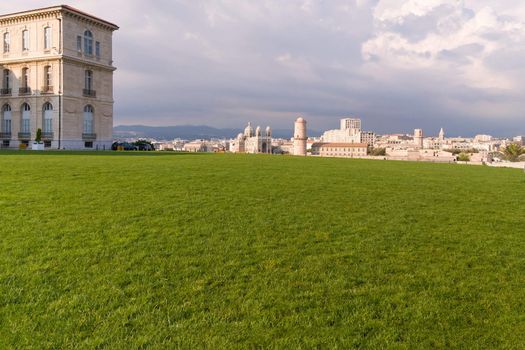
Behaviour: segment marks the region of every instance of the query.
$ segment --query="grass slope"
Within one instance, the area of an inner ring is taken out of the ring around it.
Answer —
[[[88,349],[239,348],[356,348],[371,349],[458,348],[525,348],[525,178],[521,171],[478,167],[398,162],[258,156],[209,155],[45,154],[2,153],[0,159],[0,349],[47,349],[70,348]]]

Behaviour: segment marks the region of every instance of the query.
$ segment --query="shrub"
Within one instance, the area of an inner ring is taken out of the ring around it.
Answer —
[[[469,154],[465,153],[460,153],[458,157],[458,161],[461,161],[466,162],[470,161],[470,157]]]

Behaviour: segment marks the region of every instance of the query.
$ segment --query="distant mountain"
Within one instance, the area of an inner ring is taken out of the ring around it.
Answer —
[[[238,129],[229,129],[227,128],[221,129],[203,125],[199,126],[190,125],[174,126],[159,126],[159,127],[139,125],[121,125],[113,128],[113,133],[115,138],[150,138],[168,140],[177,138],[189,140],[198,139],[209,139],[214,138],[225,139],[233,138],[244,130]],[[272,130],[273,138],[291,138],[293,134],[293,130],[280,129]],[[309,136],[318,136],[321,134],[317,131],[309,131]]]

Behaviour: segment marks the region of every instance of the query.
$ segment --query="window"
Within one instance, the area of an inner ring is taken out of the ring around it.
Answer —
[[[10,50],[10,34],[9,32],[5,32],[3,36],[3,51],[4,53],[8,53]]]
[[[6,104],[2,109],[2,120],[1,131],[4,133],[10,134],[12,129],[12,118],[11,109],[10,105]]]
[[[28,88],[29,86],[29,69],[27,68],[23,68],[22,71],[22,76],[21,87],[24,88]]]
[[[79,36],[77,36],[77,50],[78,52],[82,52],[82,38],[79,34]]]
[[[52,41],[52,34],[51,27],[47,27],[45,28],[44,29],[44,48],[45,50],[49,50],[51,49]]]
[[[10,145],[10,140],[3,140],[2,145],[4,148],[8,148]]]
[[[44,68],[44,92],[51,92],[52,90],[52,68],[51,66],[47,66],[45,67]]]
[[[29,49],[29,32],[28,30],[24,30],[22,33],[22,47],[23,51],[28,51]]]
[[[51,141],[47,140],[48,141],[44,141],[44,147],[46,148],[50,148],[52,144]]]
[[[87,55],[93,55],[93,37],[92,33],[88,30],[87,29],[84,33],[84,53]]]
[[[97,41],[95,44],[95,49],[97,59],[98,58],[100,58],[100,42]]]
[[[85,87],[84,87],[88,92],[92,91],[93,83],[93,72],[89,70],[86,70],[85,73]]]
[[[93,142],[91,141],[87,141],[89,142],[85,142],[85,148],[93,148]]]
[[[8,69],[4,69],[3,74],[3,89],[9,89],[11,84],[10,79],[10,70]]]
[[[53,106],[49,102],[44,104],[43,109],[43,132],[46,133],[52,133],[53,131]]]
[[[91,105],[87,105],[84,109],[84,125],[83,132],[86,134],[92,134],[94,129],[93,126],[93,115],[94,111],[92,106]]]
[[[31,109],[29,105],[30,104],[24,103],[22,106],[22,119],[21,132],[24,133],[29,133],[31,132],[30,127],[31,113]]]

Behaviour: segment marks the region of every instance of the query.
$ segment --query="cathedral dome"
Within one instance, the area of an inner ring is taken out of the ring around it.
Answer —
[[[256,136],[261,136],[261,129],[259,125],[256,129]]]
[[[244,135],[247,137],[253,137],[254,135],[254,131],[251,125],[251,123],[248,123],[248,125],[245,129],[244,131]]]

